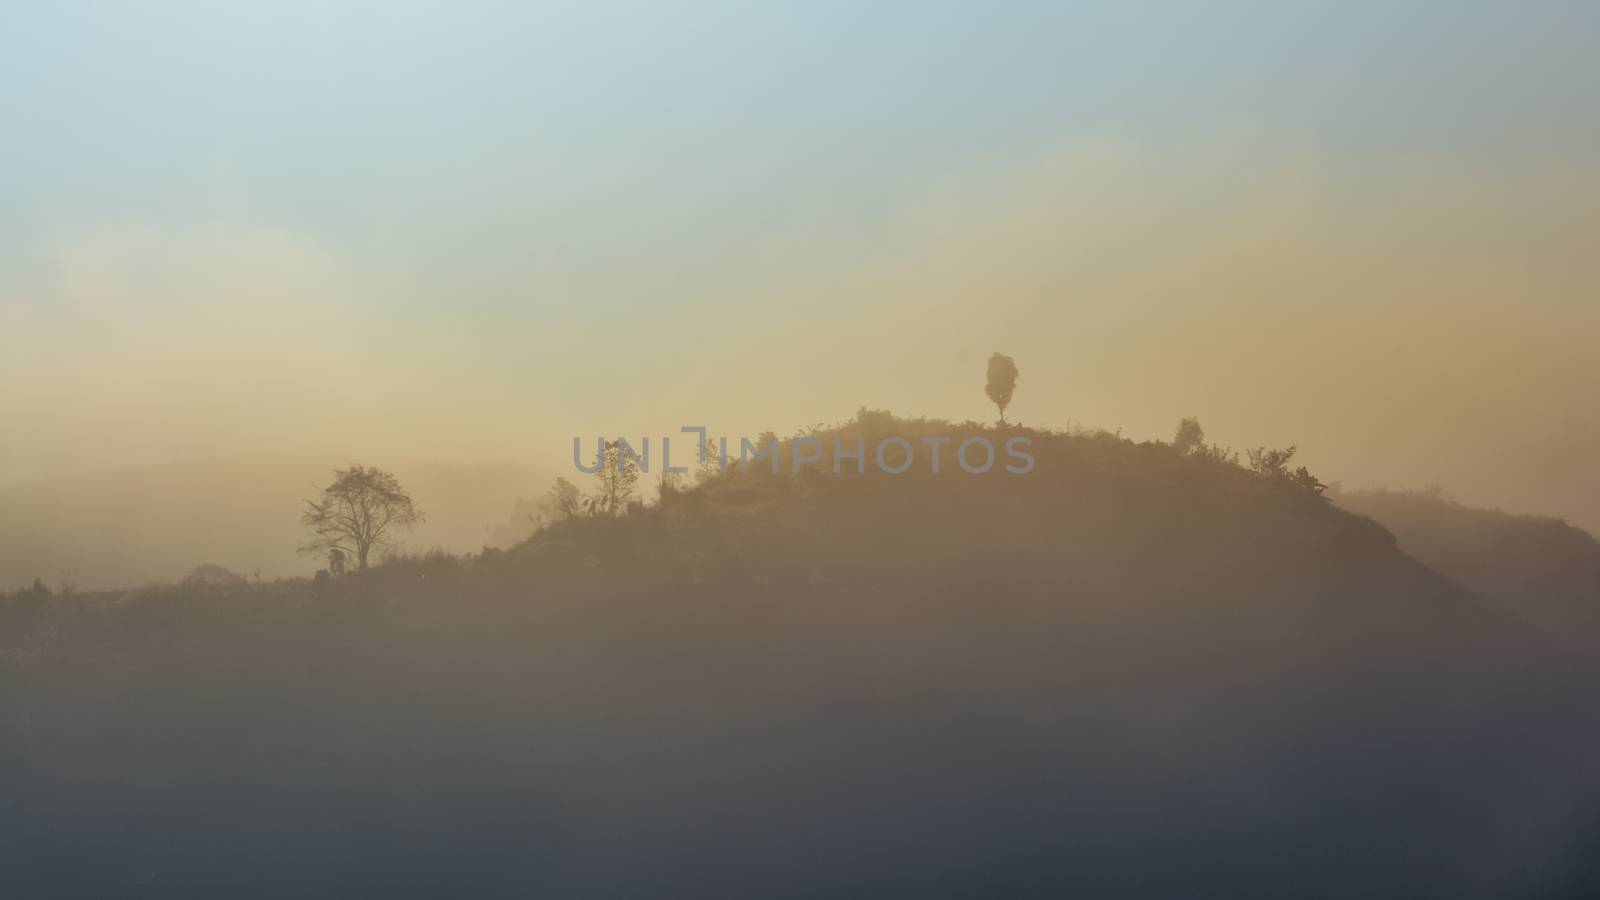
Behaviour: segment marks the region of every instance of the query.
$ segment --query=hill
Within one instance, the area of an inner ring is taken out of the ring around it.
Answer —
[[[799,473],[729,472],[625,514],[563,521],[507,552],[403,559],[328,583],[202,585],[61,598],[15,593],[2,611],[10,840],[0,879],[18,897],[65,889],[86,895],[237,896],[793,896],[875,897],[1268,895],[1466,897],[1578,890],[1588,876],[1585,835],[1596,833],[1594,691],[1578,658],[1537,629],[1405,554],[1389,531],[1296,485],[1106,434],[1064,434],[866,415],[815,438],[1029,437],[1033,471],[855,473],[812,464]]]
[[[1365,491],[1341,495],[1340,506],[1376,520],[1396,535],[1403,551],[1492,601],[1503,610],[1534,625],[1553,639],[1600,658],[1600,543],[1587,532],[1558,519],[1471,508],[1431,492]]]

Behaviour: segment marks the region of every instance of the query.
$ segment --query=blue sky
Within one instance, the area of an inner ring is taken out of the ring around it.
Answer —
[[[860,3],[733,4],[291,3],[39,3],[14,5],[0,41],[1,110],[9,123],[0,220],[14,249],[44,231],[107,221],[181,222],[223,217],[288,228],[382,266],[405,255],[428,287],[446,287],[471,273],[567,270],[579,277],[623,252],[641,272],[738,263],[746,246],[774,232],[843,229],[864,254],[900,196],[978,160],[1026,157],[1075,134],[1107,134],[1174,149],[1226,127],[1253,127],[1320,148],[1352,168],[1374,155],[1443,153],[1507,164],[1586,152],[1597,140],[1597,6],[1577,3],[1080,4]],[[467,304],[513,302],[498,290],[478,290]]]

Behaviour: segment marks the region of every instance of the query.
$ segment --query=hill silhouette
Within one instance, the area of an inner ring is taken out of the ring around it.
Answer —
[[[1592,877],[1585,836],[1597,833],[1594,696],[1583,657],[1516,612],[1409,556],[1388,530],[1297,485],[1119,436],[901,419],[868,412],[815,438],[1030,437],[1037,464],[1029,474],[944,472],[729,471],[622,514],[562,520],[507,551],[404,558],[334,581],[188,585],[61,598],[23,591],[4,600],[4,793],[15,802],[0,883],[21,897],[45,884],[91,894],[350,896],[847,896],[876,897],[1269,895],[1467,897],[1572,890]]]
[[[1393,532],[1407,553],[1495,603],[1499,608],[1532,624],[1552,638],[1600,659],[1600,544],[1589,533],[1558,519],[1471,508],[1435,492],[1362,491],[1342,495],[1338,502],[1347,509],[1371,517]]]

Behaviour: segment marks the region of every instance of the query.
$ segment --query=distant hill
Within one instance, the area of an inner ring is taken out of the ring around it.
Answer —
[[[0,770],[14,836],[0,888],[122,895],[157,884],[163,897],[249,896],[252,885],[300,895],[633,897],[1502,896],[1571,890],[1592,875],[1600,737],[1586,662],[1523,617],[1411,558],[1387,529],[1291,484],[1106,434],[1061,434],[866,415],[816,439],[1029,436],[1037,465],[1029,474],[944,472],[728,473],[625,514],[567,520],[504,552],[405,559],[327,583],[206,584],[70,597],[13,594],[0,609],[0,735],[16,761]]]
[[[1365,491],[1341,495],[1339,502],[1345,508],[1376,520],[1395,534],[1405,552],[1470,589],[1495,601],[1500,608],[1537,626],[1553,638],[1600,656],[1600,543],[1587,532],[1557,519],[1470,508],[1432,492]]]
[[[1445,467],[1437,473],[1445,485],[1459,491],[1472,505],[1556,516],[1594,533],[1600,533],[1600,488],[1595,479],[1595,460],[1600,457],[1600,422],[1574,418],[1559,423],[1549,433],[1510,437],[1508,442],[1485,441],[1480,456]]]

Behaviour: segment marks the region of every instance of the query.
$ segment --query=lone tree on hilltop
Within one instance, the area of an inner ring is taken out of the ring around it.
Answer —
[[[989,399],[997,405],[1001,424],[1005,425],[1005,411],[1013,396],[1018,375],[1018,370],[1012,358],[1006,355],[996,352],[988,360],[986,392]]]
[[[1180,420],[1172,444],[1175,451],[1180,457],[1199,459],[1228,464],[1237,464],[1237,453],[1229,449],[1213,444],[1206,444],[1204,430],[1197,418],[1188,417]]]
[[[1180,420],[1173,442],[1174,450],[1181,456],[1192,456],[1205,448],[1204,431],[1197,418],[1189,417]]]
[[[302,522],[314,533],[311,540],[299,550],[307,554],[340,553],[355,558],[358,570],[369,568],[369,554],[374,547],[387,548],[393,546],[393,536],[399,529],[408,529],[425,519],[393,474],[377,468],[353,465],[347,469],[334,471],[335,479],[325,490],[320,501],[307,500]]]

